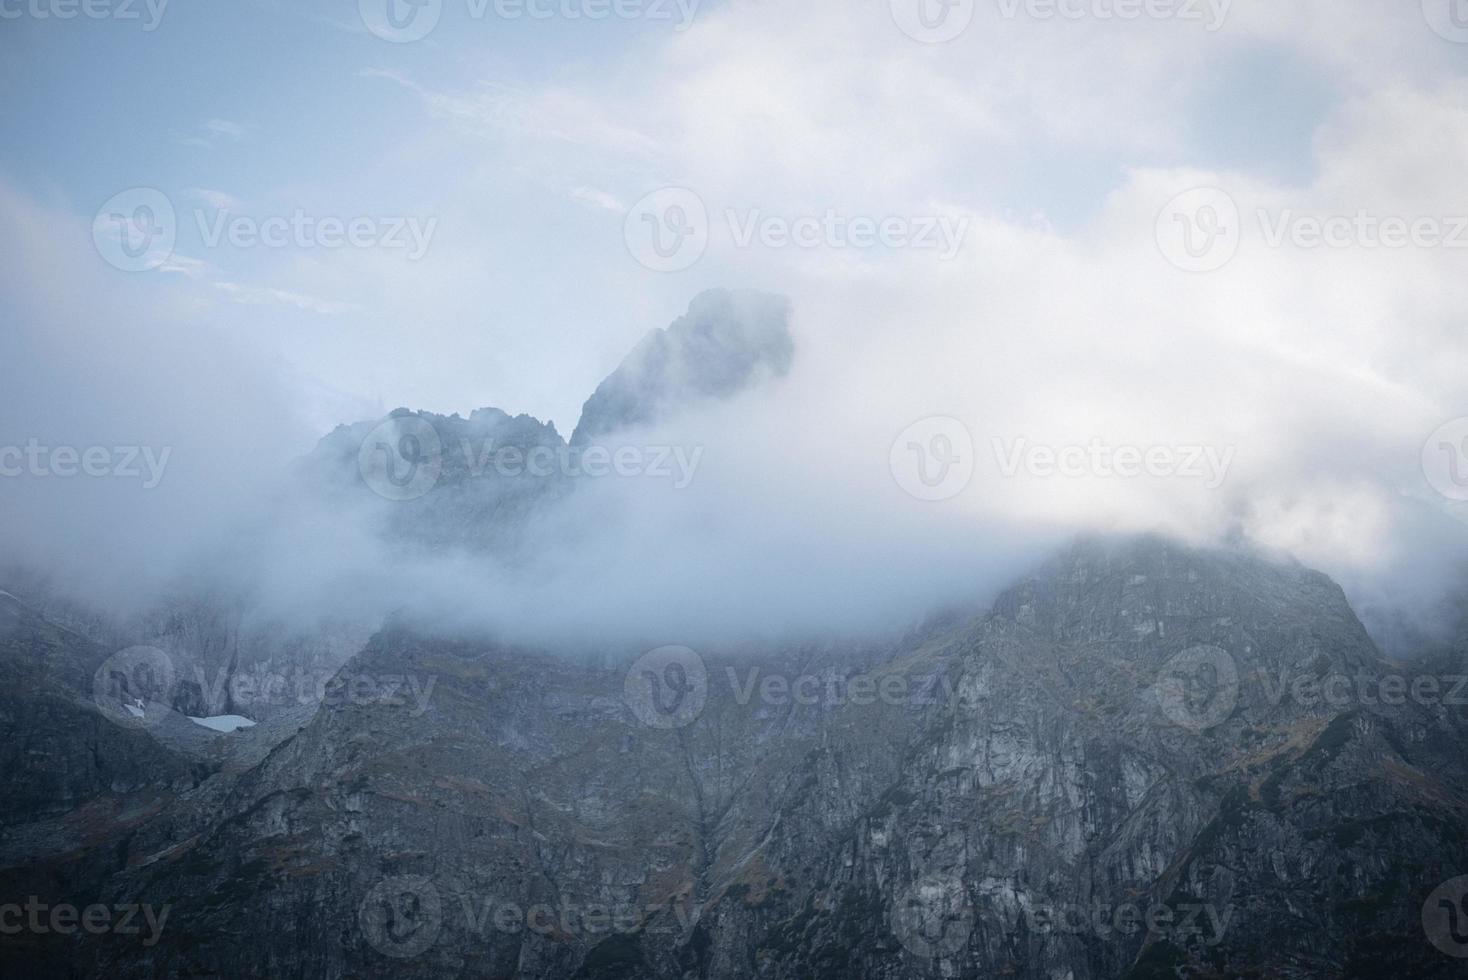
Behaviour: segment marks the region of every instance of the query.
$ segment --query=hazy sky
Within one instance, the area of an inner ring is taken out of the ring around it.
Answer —
[[[462,0],[196,4],[92,0],[94,16],[59,17],[66,0],[0,0],[0,215],[2,219],[0,443],[126,439],[173,445],[180,497],[248,498],[267,461],[301,452],[327,427],[403,405],[453,413],[488,405],[551,419],[567,435],[585,397],[646,330],[667,324],[707,286],[755,286],[791,296],[799,355],[785,393],[721,423],[754,459],[779,458],[753,497],[856,495],[872,509],[932,514],[893,484],[888,449],[907,425],[935,415],[962,420],[978,449],[974,485],[940,512],[988,521],[1176,530],[1206,538],[1235,533],[1291,550],[1342,575],[1398,567],[1443,544],[1456,504],[1431,488],[1421,457],[1433,430],[1468,413],[1468,248],[1446,243],[1375,247],[1357,217],[1419,222],[1468,247],[1463,174],[1468,171],[1468,4],[1461,0],[1153,0],[956,0],[946,14],[936,0],[664,3],[660,0]],[[1212,448],[1230,454],[1227,481],[1004,478],[994,441]],[[674,187],[704,208],[707,251],[685,268],[658,272],[637,235],[688,217],[660,206],[648,225],[637,202]],[[144,272],[116,268],[114,213],[135,215],[140,187],[158,192],[173,211],[171,246]],[[330,247],[313,231],[275,246],[231,238],[234,228],[295,218],[365,223],[363,244]],[[1340,248],[1314,244],[1298,216],[1352,220]],[[62,533],[67,513],[10,484],[5,491],[42,509],[26,521]],[[890,220],[896,237],[856,244],[851,222]],[[790,244],[778,227],[805,216],[822,222],[811,243]]]
[[[841,255],[714,247],[691,271],[655,275],[630,260],[623,240],[622,209],[669,183],[692,187],[716,210],[756,208],[793,214],[962,213],[1018,231],[1048,230],[1084,246],[1108,202],[1135,185],[1137,168],[1206,171],[1288,192],[1319,179],[1331,136],[1387,135],[1385,118],[1436,102],[1446,119],[1426,126],[1445,149],[1460,106],[1468,49],[1433,34],[1417,2],[1233,3],[1218,31],[1206,4],[1178,8],[1203,20],[1043,20],[986,0],[957,40],[923,45],[901,33],[887,2],[691,3],[627,0],[633,18],[575,19],[588,0],[540,0],[549,18],[495,15],[505,1],[442,0],[435,28],[419,42],[387,43],[363,26],[370,2],[166,4],[156,22],[142,0],[110,19],[34,17],[53,0],[5,0],[0,72],[10,94],[1,110],[0,176],[17,192],[85,229],[99,205],[121,190],[159,188],[178,210],[180,272],[162,272],[146,286],[195,309],[213,325],[298,368],[331,417],[362,403],[462,410],[490,403],[572,424],[581,398],[644,330],[670,319],[705,284],[762,284],[794,291],[811,265],[850,273]],[[437,219],[428,253],[416,262],[393,250],[206,246],[195,209],[214,217],[220,204],[241,215]],[[1378,198],[1413,187],[1412,174],[1393,166]],[[977,235],[964,255],[969,272],[986,264]],[[888,273],[880,255],[864,255],[863,272]],[[1430,136],[1399,116],[1414,143]]]

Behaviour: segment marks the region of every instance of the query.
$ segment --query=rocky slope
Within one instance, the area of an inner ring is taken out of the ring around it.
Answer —
[[[7,849],[6,894],[170,909],[154,943],[123,935],[27,935],[24,948],[4,940],[5,965],[39,976],[780,978],[1445,977],[1462,972],[1454,879],[1468,868],[1468,782],[1463,711],[1449,678],[1427,678],[1382,659],[1334,583],[1297,565],[1146,540],[1081,542],[1005,592],[983,616],[938,620],[895,642],[773,649],[598,651],[582,660],[442,634],[432,623],[398,623],[378,634],[341,672],[345,692],[295,730],[225,736],[202,771],[197,750],[152,737],[151,785],[166,797],[137,819],[114,817],[136,776],[78,782],[65,801],[102,815],[73,850],[34,861]],[[16,783],[50,779],[72,764],[55,754],[12,757]]]

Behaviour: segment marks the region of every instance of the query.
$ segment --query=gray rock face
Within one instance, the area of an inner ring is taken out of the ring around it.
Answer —
[[[586,403],[570,443],[581,446],[620,429],[656,423],[683,407],[730,397],[764,379],[788,374],[795,351],[788,327],[789,303],[781,297],[750,291],[710,290],[693,299],[687,314],[667,328],[652,331],[598,387]]]
[[[88,804],[102,797],[149,799],[156,805],[203,780],[211,766],[165,746],[139,726],[113,725],[98,708],[93,690],[143,701],[148,693],[128,683],[120,669],[118,683],[109,683],[108,652],[68,629],[49,622],[7,594],[0,594],[0,669],[6,680],[0,687],[0,825],[0,851],[13,859],[37,842],[21,843],[19,824],[56,817],[80,817]],[[61,840],[56,847],[66,851],[78,840]],[[74,833],[83,838],[87,832],[78,822]],[[119,700],[112,706],[131,718]]]
[[[167,925],[151,946],[117,936],[31,937],[27,961],[34,976],[773,978],[1449,977],[1461,974],[1454,929],[1423,931],[1434,889],[1468,870],[1468,783],[1463,710],[1446,697],[1386,697],[1402,668],[1382,660],[1334,583],[1299,566],[1145,540],[1079,543],[1006,592],[983,617],[937,622],[900,640],[865,646],[657,653],[607,667],[402,624],[383,630],[342,674],[406,678],[402,691],[329,703],[265,755],[242,753],[138,822],[101,824],[75,853],[5,870],[7,891],[169,906]],[[16,766],[45,774],[55,761],[17,759]],[[116,792],[90,786],[94,808]]]
[[[465,418],[398,409],[384,420],[337,427],[299,466],[300,475],[316,500],[340,500],[346,505],[374,505],[366,526],[402,548],[431,551],[452,547],[507,557],[523,546],[529,516],[570,489],[569,468],[560,463],[569,450],[554,426],[527,415],[511,416],[496,408],[481,408]]]

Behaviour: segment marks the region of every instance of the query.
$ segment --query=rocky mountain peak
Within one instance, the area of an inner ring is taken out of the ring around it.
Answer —
[[[1319,633],[1319,643],[1353,664],[1379,657],[1374,645],[1340,587],[1326,575],[1291,561],[1282,561],[1246,548],[1193,548],[1159,536],[1089,537],[1080,539],[995,599],[995,614],[1059,641],[1089,640],[1170,646],[1177,633],[1210,622],[1222,628],[1267,629],[1283,634]]]
[[[666,328],[652,330],[588,398],[570,443],[581,446],[614,431],[636,425],[655,423],[682,407],[705,401],[729,398],[766,378],[788,374],[795,351],[788,327],[789,303],[784,298],[755,291],[714,289],[695,296],[687,313]]]

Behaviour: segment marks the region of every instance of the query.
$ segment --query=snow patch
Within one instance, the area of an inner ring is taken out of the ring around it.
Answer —
[[[242,728],[253,727],[257,722],[245,717],[236,715],[219,715],[221,716],[199,717],[189,716],[190,720],[199,725],[219,732],[230,733]]]

